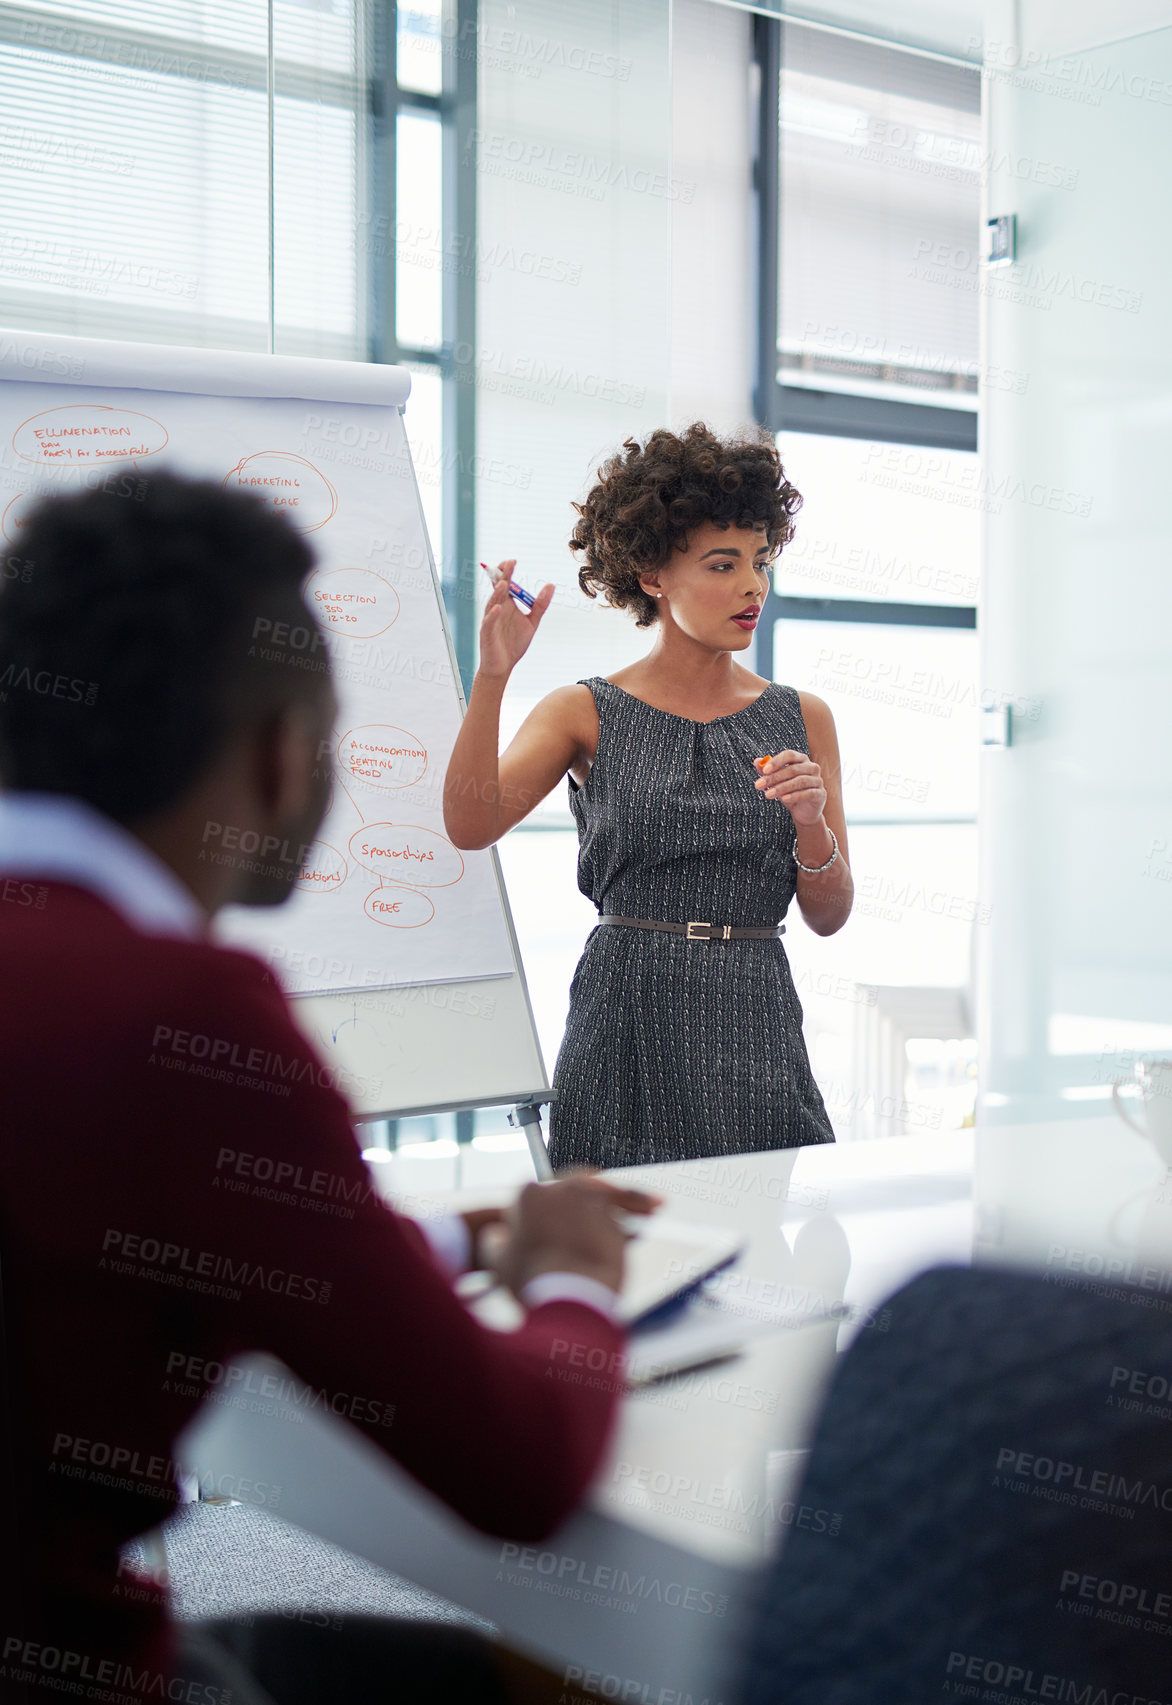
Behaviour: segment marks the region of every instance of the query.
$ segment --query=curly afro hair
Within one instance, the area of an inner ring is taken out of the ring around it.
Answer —
[[[678,435],[662,428],[652,432],[642,446],[632,438],[597,471],[599,480],[583,502],[572,505],[578,514],[569,549],[585,554],[577,575],[582,592],[595,599],[599,587],[610,606],[634,610],[638,628],[651,626],[659,615],[656,600],[639,585],[639,576],[667,564],[675,550],[686,548],[688,533],[706,522],[766,528],[768,543],[774,555],[794,534],[794,516],[802,501],[797,489],[787,481],[774,441],[764,429],[752,428],[723,440],[698,421]]]
[[[316,701],[328,679],[321,653],[308,665],[309,651],[252,642],[274,630],[274,618],[310,637],[317,629],[299,590],[315,559],[283,511],[273,511],[253,494],[164,471],[132,480],[120,467],[95,488],[41,498],[21,535],[21,554],[29,576],[8,582],[0,596],[0,775],[8,788],[72,795],[123,824],[142,822],[177,803],[243,723],[289,703]]]

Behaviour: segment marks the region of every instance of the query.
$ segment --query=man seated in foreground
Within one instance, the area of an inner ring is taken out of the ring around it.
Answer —
[[[168,1622],[163,1595],[119,1574],[119,1547],[164,1518],[176,1501],[171,1445],[196,1410],[213,1369],[241,1351],[269,1350],[465,1520],[489,1534],[527,1542],[548,1535],[577,1503],[599,1463],[613,1415],[616,1381],[576,1381],[583,1356],[618,1363],[623,1339],[611,1310],[623,1271],[619,1209],[649,1210],[651,1199],[582,1177],[524,1190],[514,1211],[501,1275],[526,1307],[525,1323],[508,1335],[482,1329],[452,1292],[451,1276],[471,1264],[486,1215],[417,1224],[390,1211],[371,1189],[342,1095],[259,958],[213,945],[208,923],[223,904],[276,905],[289,894],[327,806],[335,701],[324,647],[283,649],[271,635],[316,628],[300,592],[314,558],[289,521],[252,497],[164,473],[149,480],[43,502],[22,534],[21,568],[0,594],[0,970],[7,1010],[0,1046],[7,1119],[0,1156],[0,1260],[8,1385],[1,1425],[10,1519],[0,1631],[0,1695],[185,1698],[220,1704]],[[443,1659],[408,1633],[398,1674],[367,1623],[364,1700],[432,1698]],[[494,1699],[491,1663],[466,1635],[467,1698]],[[278,1700],[340,1698],[299,1662]],[[253,1174],[327,1182],[277,1193],[239,1184],[238,1156]]]

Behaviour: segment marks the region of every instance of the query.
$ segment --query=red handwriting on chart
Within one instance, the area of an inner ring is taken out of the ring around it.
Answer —
[[[397,592],[387,580],[372,570],[360,568],[344,568],[332,570],[318,570],[307,583],[307,594],[312,608],[328,626],[343,634],[362,639],[375,637],[385,632],[399,616],[400,604]]]
[[[168,444],[168,433],[159,421],[139,412],[90,403],[59,406],[29,418],[17,428],[12,441],[17,456],[40,465],[62,464],[87,465],[100,461],[140,459],[159,452]]]
[[[382,823],[365,825],[350,836],[348,846],[352,858],[381,879],[420,888],[446,887],[460,880],[464,872],[464,862],[458,849],[444,835],[417,825]]]
[[[319,841],[314,844],[297,880],[297,886],[303,890],[322,893],[333,893],[338,891],[347,879],[348,867],[344,857],[327,843]]]
[[[283,510],[297,530],[304,533],[317,530],[330,520],[337,508],[337,493],[328,479],[306,458],[291,452],[266,451],[244,458],[232,469],[223,482],[227,488],[244,490],[260,497],[275,508]]]
[[[11,499],[0,518],[0,530],[8,541],[14,544],[19,542],[20,533],[28,524],[31,511],[39,500],[40,493],[21,493]]]
[[[369,893],[364,903],[364,912],[373,921],[392,928],[418,928],[430,922],[435,914],[435,907],[426,895],[407,888],[380,886]]]
[[[421,779],[427,767],[428,757],[426,749],[420,741],[404,729],[389,725],[365,725],[351,730],[344,735],[338,745],[338,763],[355,778],[379,789],[394,789],[412,785]]]

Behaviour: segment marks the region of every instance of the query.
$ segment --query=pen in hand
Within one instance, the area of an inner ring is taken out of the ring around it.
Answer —
[[[522,1272],[536,1254],[544,1253],[537,1270],[591,1273],[600,1264],[598,1259],[583,1261],[602,1226],[590,1231],[591,1222],[600,1209],[624,1243],[645,1231],[647,1218],[663,1205],[663,1199],[642,1190],[614,1186],[591,1173],[579,1172],[561,1180],[547,1180],[527,1187],[503,1217],[482,1227],[475,1240],[476,1274],[467,1273],[457,1287],[465,1300],[487,1294],[501,1283],[519,1296],[516,1267],[520,1257]],[[613,1276],[616,1291],[621,1277],[621,1264]]]
[[[534,596],[509,580],[509,591],[518,602],[527,610],[531,610],[535,601]],[[492,568],[487,564],[481,561],[480,565],[489,575],[494,587],[503,579],[508,578],[498,569]]]

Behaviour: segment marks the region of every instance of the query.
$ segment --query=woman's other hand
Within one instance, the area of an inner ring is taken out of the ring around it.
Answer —
[[[768,798],[776,799],[787,808],[796,826],[813,827],[821,819],[827,803],[827,791],[820,766],[806,754],[788,749],[770,757],[761,767],[761,775],[753,785]]]

